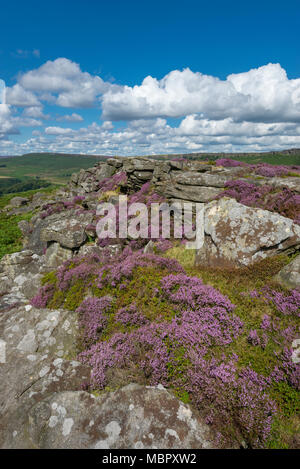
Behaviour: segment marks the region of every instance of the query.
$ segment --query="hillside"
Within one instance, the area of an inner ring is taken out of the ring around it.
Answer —
[[[72,173],[80,170],[81,168],[86,169],[92,166],[98,161],[106,159],[106,157],[100,156],[76,155],[52,153],[32,153],[19,156],[4,157],[0,159],[0,179],[9,178],[16,178],[20,182],[31,181],[37,177],[53,184],[63,184],[69,179]],[[15,185],[15,180],[10,183]]]

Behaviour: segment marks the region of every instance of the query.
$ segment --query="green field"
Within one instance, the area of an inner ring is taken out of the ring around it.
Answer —
[[[293,150],[290,152],[286,152],[252,153],[202,153],[180,154],[149,155],[149,157],[156,159],[162,159],[160,160],[175,158],[186,158],[192,160],[207,160],[214,161],[221,158],[228,158],[237,160],[245,162],[252,164],[261,163],[267,163],[275,165],[300,165],[300,149],[298,150]]]
[[[38,177],[55,184],[63,184],[68,181],[72,173],[77,172],[82,168],[85,169],[92,167],[97,161],[105,159],[105,157],[97,156],[74,155],[54,154],[50,153],[48,154],[42,153],[44,154],[28,154],[20,156],[5,158],[0,158],[0,178],[16,178],[21,180]]]

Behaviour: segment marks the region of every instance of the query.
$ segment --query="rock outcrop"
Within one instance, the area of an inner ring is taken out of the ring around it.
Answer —
[[[300,227],[287,218],[268,211],[245,206],[232,199],[225,198],[208,203],[205,208],[204,223],[205,238],[203,247],[197,252],[196,263],[213,267],[225,267],[246,266],[254,262],[274,254],[295,250],[300,247]]]
[[[98,397],[83,391],[62,391],[49,394],[45,393],[44,399],[35,402],[23,417],[21,426],[18,420],[22,411],[19,407],[11,417],[10,428],[2,448],[36,448],[47,449],[51,448],[102,449],[129,449],[192,448],[205,449],[214,447],[211,433],[206,424],[185,405],[161,387],[145,387],[134,384],[130,384],[112,393],[106,393]],[[66,371],[61,364],[55,368],[65,375]]]
[[[92,222],[93,216],[90,212],[81,213],[77,213],[71,209],[65,212],[51,215],[45,220],[41,230],[41,241],[48,242],[58,242],[63,247],[71,249],[80,247],[86,241],[87,237],[85,231],[85,227],[89,225]]]

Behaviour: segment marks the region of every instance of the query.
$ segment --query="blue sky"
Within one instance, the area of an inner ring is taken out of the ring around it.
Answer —
[[[20,154],[31,151],[58,151],[106,154],[128,154],[175,153],[197,151],[253,151],[286,148],[300,146],[300,54],[299,50],[300,4],[295,1],[255,1],[249,2],[227,1],[204,2],[191,0],[181,1],[120,1],[84,0],[42,2],[24,1],[1,2],[2,18],[0,32],[0,78],[6,82],[6,102],[0,105],[0,154]]]

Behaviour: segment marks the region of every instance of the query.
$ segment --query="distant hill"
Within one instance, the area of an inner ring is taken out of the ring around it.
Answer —
[[[57,153],[31,153],[20,156],[12,156],[0,157],[0,180],[2,180],[0,189],[5,193],[10,192],[10,186],[17,183],[19,192],[23,186],[27,190],[30,188],[35,188],[44,183],[59,184],[63,184],[68,181],[72,173],[77,172],[81,169],[86,169],[93,166],[98,161],[105,161],[110,156],[100,155],[72,154]],[[149,155],[150,158],[163,160],[173,158],[184,158],[194,160],[215,160],[222,157],[231,158],[252,163],[266,162],[271,164],[300,165],[300,149],[289,149],[280,152],[274,151],[270,152],[248,153],[209,153],[205,152],[155,155]]]
[[[55,184],[63,184],[69,179],[72,173],[80,170],[81,168],[86,169],[94,165],[97,161],[101,160],[103,161],[107,159],[107,156],[93,155],[79,155],[69,154],[47,153],[32,153],[19,156],[2,157],[0,161],[0,178],[17,178],[21,180],[36,178],[37,177]]]
[[[300,165],[300,149],[289,149],[281,151],[259,152],[243,152],[229,153],[221,152],[215,153],[203,152],[191,153],[152,155],[148,156],[155,159],[163,159],[178,158],[182,157],[193,160],[215,160],[221,158],[229,158],[247,162],[250,163],[264,163],[262,162],[278,165],[278,164],[291,165]]]

